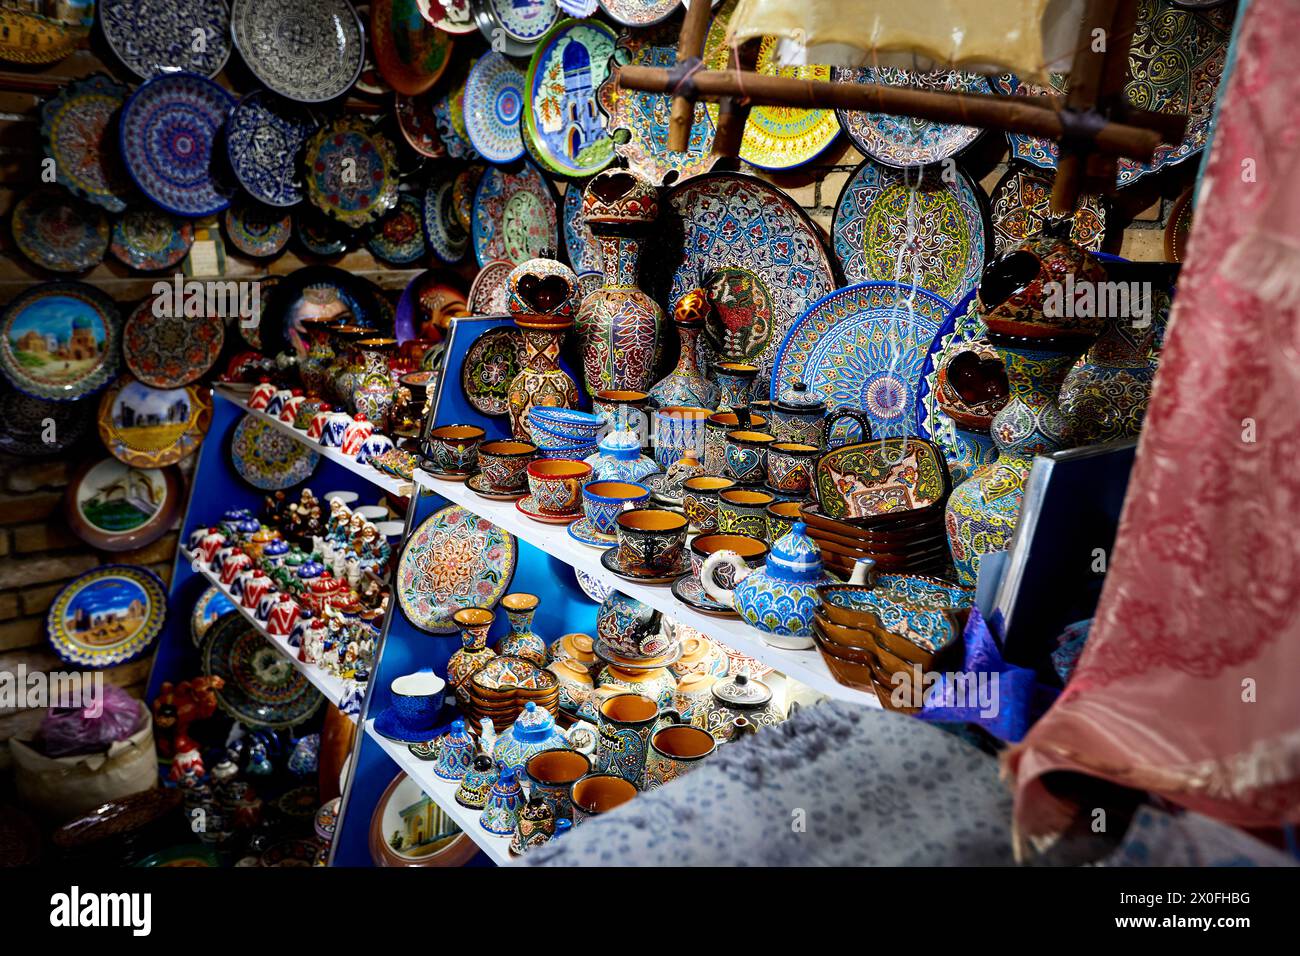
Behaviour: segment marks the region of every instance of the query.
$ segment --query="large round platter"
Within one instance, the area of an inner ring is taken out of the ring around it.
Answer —
[[[0,319],[0,370],[18,390],[34,397],[59,401],[72,401],[97,392],[116,376],[120,353],[120,320],[114,302],[104,293],[92,286],[74,282],[50,282],[31,288],[9,303]]]
[[[136,307],[123,326],[122,350],[125,363],[132,374],[147,386],[165,389],[179,388],[198,380],[214,366],[221,353],[225,336],[224,320],[216,314],[187,315],[181,307],[165,308],[165,300],[152,297]]]
[[[956,483],[959,471],[968,472],[971,464],[976,460],[977,447],[957,430],[951,418],[938,407],[936,390],[938,370],[943,364],[949,351],[960,345],[980,339],[987,335],[987,330],[980,316],[976,289],[967,294],[952,310],[944,320],[930,345],[922,365],[917,388],[917,435],[932,440],[942,448],[948,460]]]
[[[663,249],[656,286],[661,301],[673,302],[697,286],[704,275],[715,306],[700,342],[706,360],[717,358],[760,366],[759,387],[765,387],[778,349],[792,323],[814,303],[840,285],[816,225],[782,190],[750,176],[731,173],[709,173],[671,188],[663,202]]]
[[[957,155],[971,145],[984,132],[978,127],[940,123],[918,118],[837,109],[837,117],[841,127],[859,151],[883,164],[896,167],[916,167],[938,162]],[[950,93],[989,94],[989,82],[983,75],[952,69],[917,71],[888,67],[834,70],[834,80],[846,83],[868,83]]]
[[[932,292],[890,282],[867,282],[841,289],[817,302],[793,324],[775,360],[771,398],[800,380],[824,399],[829,409],[857,409],[871,421],[873,438],[916,435],[916,396],[922,365],[939,327],[952,309],[951,303]]]
[[[395,207],[398,200],[398,169],[395,149],[390,141],[377,129],[360,118],[344,117],[324,126],[308,139],[304,156],[307,194],[313,205],[332,219],[354,229],[370,224]]]
[[[80,441],[87,431],[93,418],[93,403],[90,399],[74,402],[55,401],[33,397],[2,384],[0,388],[0,453],[23,458],[41,457],[60,454]]]
[[[204,675],[221,677],[225,685],[215,693],[222,710],[251,729],[281,729],[299,724],[316,712],[324,698],[278,649],[240,614],[224,616],[212,624],[205,635],[201,657]]]
[[[415,0],[418,11],[426,22],[454,36],[475,32],[478,28],[474,17],[473,0]]]
[[[256,203],[240,200],[231,204],[223,214],[222,219],[227,239],[236,250],[250,257],[264,258],[276,255],[287,245],[292,232],[292,216],[286,211]]]
[[[13,209],[11,223],[12,237],[20,252],[35,265],[53,272],[74,273],[87,271],[101,262],[109,244],[109,224],[102,209],[77,199],[63,190],[51,188],[30,193],[19,200]]]
[[[210,423],[212,407],[200,388],[194,385],[173,389],[154,389],[128,377],[121,380],[101,397],[98,415],[99,434],[107,450],[122,462],[141,468],[155,468],[173,464],[189,456],[199,447]]]
[[[435,107],[435,99],[430,92],[414,96],[396,94],[394,98],[394,113],[399,130],[409,146],[422,157],[437,159],[447,157],[447,150],[439,132]]]
[[[509,587],[517,562],[517,546],[514,538],[486,519],[478,517],[460,506],[453,505],[442,509],[426,519],[408,540],[397,567],[395,588],[400,606],[407,617],[414,625],[432,633],[446,634],[455,632],[454,612],[463,607],[494,607]]]
[[[138,77],[146,80],[171,72],[186,71],[210,77],[219,73],[230,55],[230,12],[227,0],[196,0],[180,4],[172,0],[99,0],[97,18],[109,46],[125,67]],[[200,44],[197,30],[203,32]]]
[[[207,632],[218,620],[228,614],[239,615],[236,606],[220,587],[212,584],[196,601],[191,614],[190,623],[191,637],[196,648],[201,648]]]
[[[416,781],[402,771],[391,781],[375,805],[369,831],[369,848],[373,864],[383,867],[458,867],[464,865],[478,853],[478,847],[436,803],[424,792]]]
[[[511,163],[525,153],[519,127],[523,103],[524,75],[501,53],[489,52],[477,60],[469,72],[465,87],[465,113],[467,133],[471,143],[483,159],[493,163]]]
[[[231,442],[231,460],[239,476],[255,488],[270,491],[290,488],[310,478],[320,460],[320,455],[296,439],[257,416],[250,414],[244,417],[235,428]]]
[[[619,24],[630,27],[647,27],[660,23],[670,17],[681,5],[680,0],[599,0],[600,7],[609,18]]]
[[[523,366],[524,354],[522,335],[516,328],[489,329],[476,339],[467,351],[461,369],[461,385],[468,403],[476,410],[485,415],[505,415],[509,409],[509,386]]]
[[[464,257],[469,244],[470,236],[461,226],[454,209],[454,180],[445,179],[430,186],[424,195],[422,218],[426,242],[437,258],[447,264],[458,264]]]
[[[714,120],[704,103],[697,103],[685,153],[668,150],[668,116],[663,95],[621,87],[617,79],[623,65],[669,69],[676,65],[677,27],[673,24],[654,29],[623,33],[618,39],[614,54],[617,64],[598,91],[599,105],[607,117],[607,126],[616,155],[624,159],[629,169],[660,185],[669,185],[708,171],[718,159],[712,152],[715,129]]]
[[[119,143],[129,174],[143,193],[158,206],[176,215],[190,217],[210,215],[225,209],[229,199],[219,192],[210,170],[213,145],[235,100],[220,85],[192,73],[169,73],[146,82],[126,101],[119,126]]]
[[[568,183],[565,194],[562,211],[564,244],[570,265],[577,274],[601,270],[600,250],[582,214],[582,195],[585,189],[585,183],[576,181]]]
[[[1003,255],[1026,239],[1041,233],[1047,220],[1051,217],[1052,173],[1035,170],[1022,164],[1012,164],[994,188],[990,198],[992,227],[997,256]],[[1107,209],[1102,198],[1094,195],[1081,195],[1079,207],[1074,214],[1070,237],[1076,244],[1093,251],[1099,251],[1106,237]]]
[[[434,85],[445,71],[451,59],[452,45],[450,34],[440,30],[430,30],[422,19],[415,0],[370,0],[370,40],[378,68],[385,81],[398,93],[412,95],[423,93]]]
[[[116,219],[112,228],[110,251],[120,262],[137,271],[155,271],[170,268],[186,257],[194,239],[193,225],[190,221],[149,206],[142,206],[130,209]]]
[[[297,205],[304,197],[297,165],[299,151],[318,124],[305,112],[261,90],[246,95],[233,109],[226,124],[225,133],[227,153],[232,172],[244,190],[257,201],[276,208]]]
[[[495,166],[489,168],[479,182],[473,205],[472,234],[476,258],[481,266],[495,260],[503,260],[518,264],[540,256],[547,251],[558,251],[559,241],[556,202],[549,185],[538,169],[525,161],[517,174]]]
[[[555,0],[474,0],[474,15],[479,28],[494,49],[513,57],[525,57],[533,53],[545,34],[555,25],[561,14]]]
[[[75,666],[100,669],[128,662],[145,654],[161,630],[167,613],[166,592],[158,576],[145,568],[123,565],[105,565],[86,573],[72,581],[56,596],[47,616],[48,636],[54,652],[64,661]]]
[[[65,493],[64,512],[69,527],[77,536],[97,550],[122,551],[143,547],[166,534],[183,508],[183,484],[178,470],[173,467],[158,469],[136,469],[112,457],[87,461],[72,478]]]
[[[113,132],[113,125],[127,95],[127,88],[99,73],[73,82],[43,104],[41,130],[46,156],[54,160],[57,181],[79,196],[112,212],[122,212],[131,186],[121,166]]]
[[[467,307],[471,315],[507,315],[507,279],[515,264],[509,261],[497,260],[483,265],[471,285],[467,297]]]
[[[255,76],[272,91],[295,101],[313,103],[331,100],[347,92],[359,76],[365,61],[365,39],[360,21],[348,0],[234,0],[231,17],[232,33],[236,47]]]
[[[423,219],[423,203],[410,193],[400,193],[396,207],[372,227],[366,246],[378,259],[393,265],[411,265],[424,257],[426,250]]]
[[[534,158],[550,172],[567,177],[586,177],[608,166],[614,158],[613,143],[608,134],[605,116],[595,103],[596,91],[607,77],[616,39],[613,29],[597,19],[560,21],[539,43],[532,56],[525,79],[524,140]]]
[[[978,283],[992,250],[986,202],[978,185],[959,167],[949,176],[942,165],[922,170],[896,170],[868,160],[859,166],[844,186],[836,205],[832,228],[833,246],[847,282],[900,281],[917,285],[950,300],[959,299]]]
[[[1058,148],[1055,141],[1023,134],[1007,133],[1010,150],[1010,159],[1018,159],[1044,169],[1055,169],[1058,156]],[[1022,81],[1011,73],[990,77],[990,85],[994,92],[1009,96],[1064,96],[1067,85],[1065,78],[1059,74],[1052,74],[1050,87]]]

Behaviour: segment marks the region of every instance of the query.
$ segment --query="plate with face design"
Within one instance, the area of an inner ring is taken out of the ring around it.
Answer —
[[[495,260],[504,260],[519,264],[547,252],[558,253],[559,242],[556,202],[549,185],[537,167],[525,161],[517,173],[495,166],[488,168],[479,182],[473,205],[472,236],[476,257],[481,266]]]

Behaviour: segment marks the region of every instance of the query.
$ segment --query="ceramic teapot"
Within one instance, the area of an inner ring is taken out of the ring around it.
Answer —
[[[772,422],[769,430],[780,442],[795,442],[826,449],[834,425],[842,419],[856,423],[861,430],[859,441],[869,441],[872,437],[870,420],[862,413],[846,408],[837,409],[832,414],[821,396],[802,382],[795,382],[780,392],[772,409]]]
[[[701,582],[708,595],[719,603],[732,608],[753,626],[764,632],[764,640],[773,646],[791,649],[813,648],[812,628],[814,613],[819,604],[817,586],[836,582],[823,568],[819,547],[806,533],[806,525],[801,521],[794,524],[791,531],[772,546],[764,568],[751,570],[741,557],[733,551],[718,551],[708,556],[701,570]],[[724,564],[733,568],[736,584],[734,591],[723,587],[715,580],[719,569]]]
[[[711,686],[709,700],[701,704],[703,715],[696,715],[692,722],[696,726],[709,731],[718,742],[728,742],[764,727],[775,725],[784,719],[784,715],[774,702],[771,689],[762,681],[739,674],[727,680],[716,682]]]
[[[550,712],[530,700],[511,726],[498,736],[489,717],[481,719],[480,745],[485,753],[490,754],[497,763],[520,771],[529,758],[543,750],[559,748],[578,749],[571,744],[570,737],[580,727],[594,728],[583,722],[576,723],[566,732],[558,729]]]

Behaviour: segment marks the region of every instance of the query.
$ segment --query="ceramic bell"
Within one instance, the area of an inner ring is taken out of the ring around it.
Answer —
[[[659,471],[659,466],[654,460],[641,453],[641,441],[632,429],[609,432],[598,444],[599,453],[588,457],[584,462],[593,468],[593,480],[616,481],[639,483],[644,478]]]
[[[540,797],[532,797],[519,812],[515,829],[509,849],[512,854],[520,855],[530,848],[544,844],[554,835],[556,822],[553,810],[546,800]]]
[[[498,770],[492,759],[484,755],[479,755],[474,758],[473,764],[462,779],[455,794],[456,803],[471,809],[481,810],[485,807],[490,790],[498,778]]]
[[[450,729],[441,740],[433,771],[441,779],[451,781],[460,781],[472,766],[475,753],[475,745],[462,720],[453,721]]]
[[[491,786],[485,806],[480,818],[480,825],[489,832],[501,836],[511,837],[517,824],[519,812],[525,804],[525,798],[515,768],[502,767],[497,781]]]

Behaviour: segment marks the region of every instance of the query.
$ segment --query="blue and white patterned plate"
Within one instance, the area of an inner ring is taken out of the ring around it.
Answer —
[[[226,147],[231,168],[240,185],[255,199],[267,205],[285,207],[298,204],[305,196],[297,171],[298,153],[318,124],[305,113],[259,89],[241,99],[231,112],[225,128]]]
[[[210,171],[213,144],[235,100],[218,84],[194,73],[168,73],[146,82],[126,101],[119,125],[119,143],[128,171],[138,187],[153,202],[168,212],[185,217],[199,217],[219,212],[228,206],[228,198],[220,193]]]
[[[359,18],[348,0],[234,0],[231,16],[231,29],[235,44],[252,73],[272,91],[299,102],[314,103],[332,100],[347,92],[360,75],[365,62],[365,38]]]
[[[146,80],[171,72],[186,71],[212,77],[221,71],[231,52],[229,4],[224,0],[99,0],[98,18],[109,47],[128,70]],[[202,31],[202,43],[198,43],[198,30]]]
[[[423,204],[423,222],[426,241],[436,257],[446,264],[457,264],[464,258],[469,242],[469,236],[461,226],[453,208],[454,179],[447,179],[430,186],[425,194]]]
[[[567,533],[574,540],[584,545],[602,550],[617,546],[617,540],[615,536],[601,533],[596,531],[590,519],[585,517],[568,526]]]
[[[252,414],[247,414],[236,427],[231,442],[231,459],[240,477],[256,488],[269,491],[290,488],[310,478],[320,460],[320,455],[275,426]]]
[[[831,411],[845,407],[863,412],[872,423],[873,438],[917,435],[917,396],[923,362],[942,322],[952,310],[951,302],[929,291],[892,282],[866,282],[841,289],[819,300],[792,325],[775,358],[771,394],[772,400],[798,380],[822,397]]]
[[[524,152],[520,131],[524,76],[504,55],[490,51],[479,59],[470,70],[465,85],[464,111],[466,127],[470,142],[484,160],[494,163],[509,163],[521,157]]]

